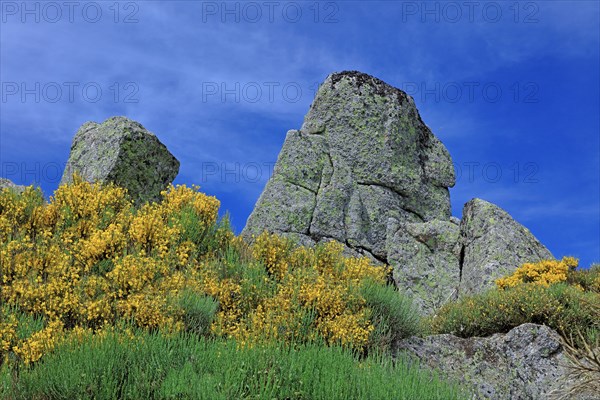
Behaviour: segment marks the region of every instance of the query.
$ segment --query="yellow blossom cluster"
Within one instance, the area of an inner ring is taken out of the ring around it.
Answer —
[[[496,285],[502,289],[516,286],[523,283],[535,283],[547,287],[555,283],[563,282],[567,281],[568,275],[578,267],[578,260],[572,257],[563,257],[563,260],[544,260],[534,263],[526,263],[516,269],[512,275],[496,280]]]
[[[252,249],[252,253],[255,258],[263,262],[269,274],[273,275],[276,279],[281,280],[288,271],[288,264],[287,260],[290,252],[290,247],[287,241],[274,235],[263,234],[256,238],[256,243]]]
[[[163,201],[144,205],[140,210],[134,208],[124,189],[111,185],[91,184],[76,176],[73,184],[60,186],[46,205],[40,191],[29,187],[20,195],[6,188],[0,194],[0,303],[23,313],[44,318],[44,327],[19,343],[16,337],[14,316],[8,315],[0,321],[0,359],[10,352],[25,363],[34,362],[53,346],[55,338],[62,335],[62,327],[98,330],[112,325],[119,320],[133,321],[139,327],[175,330],[182,328],[181,313],[171,301],[183,287],[195,279],[192,273],[184,274],[183,269],[199,264],[201,259],[208,256],[203,240],[215,235],[219,201],[186,186],[171,187],[163,193]],[[182,234],[190,225],[196,230],[196,235],[181,241]],[[181,211],[187,209],[186,220],[182,221]],[[229,231],[222,235],[226,239],[231,235]]]
[[[0,354],[4,354],[6,356],[8,352],[17,341],[17,337],[16,330],[18,323],[16,316],[11,314],[6,319],[0,320]],[[6,361],[1,359],[0,359],[0,362]],[[5,316],[2,314],[3,318]]]
[[[264,265],[270,276],[274,278],[276,283],[273,295],[265,298],[241,321],[234,317],[240,314],[234,309],[222,309],[221,313],[228,316],[217,320],[215,324],[215,329],[228,331],[230,335],[244,342],[276,339],[288,342],[300,340],[313,340],[318,336],[330,343],[337,343],[360,350],[364,348],[374,327],[369,319],[370,312],[364,299],[360,293],[361,284],[369,279],[384,285],[389,269],[371,264],[367,258],[347,258],[342,255],[343,246],[337,242],[329,242],[315,249],[303,247],[293,248],[288,241],[276,235],[265,233],[257,237],[251,249],[256,261]]]
[[[370,319],[371,311],[361,293],[361,285],[368,281],[385,284],[390,269],[374,265],[365,258],[347,258],[342,255],[343,246],[335,242],[326,243],[315,248],[295,247],[289,240],[264,232],[249,246],[218,219],[219,200],[198,191],[198,187],[172,186],[162,193],[162,200],[135,208],[124,189],[115,186],[88,183],[76,176],[72,184],[60,186],[47,204],[40,191],[28,187],[21,195],[6,189],[0,192],[0,300],[4,306],[0,325],[0,362],[15,358],[26,364],[37,361],[61,340],[81,340],[90,335],[102,335],[123,325],[172,333],[188,328],[185,324],[187,310],[179,301],[184,292],[210,297],[218,302],[216,313],[211,319],[210,335],[236,338],[242,343],[251,344],[267,340],[281,340],[289,343],[319,339],[357,349],[364,349],[374,328]],[[42,319],[41,325],[23,337],[19,337],[19,325],[14,313]]]
[[[19,344],[12,347],[14,354],[21,358],[25,365],[29,364],[38,360],[47,352],[53,349],[61,337],[63,326],[60,321],[53,321],[40,331],[34,333],[28,338],[20,342]]]

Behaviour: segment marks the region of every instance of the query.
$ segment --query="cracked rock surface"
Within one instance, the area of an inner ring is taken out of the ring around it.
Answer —
[[[364,255],[379,263],[393,266],[393,278],[398,288],[412,296],[422,313],[430,313],[443,304],[461,295],[475,293],[493,285],[494,279],[515,269],[519,264],[552,257],[549,251],[528,231],[497,206],[479,199],[472,200],[465,206],[463,222],[451,216],[449,189],[455,182],[454,168],[450,154],[441,142],[423,122],[412,98],[402,91],[374,77],[353,70],[329,75],[320,87],[300,129],[288,132],[273,173],[246,224],[241,236],[250,241],[265,230],[295,239],[301,245],[311,245],[328,240],[336,240],[344,244],[348,255]]]
[[[417,357],[421,365],[439,370],[445,376],[463,384],[468,390],[474,394],[473,399],[489,399],[497,400],[512,399],[516,400],[556,398],[550,394],[568,384],[566,380],[568,362],[558,334],[546,326],[528,323],[519,326],[504,334],[498,334],[488,337],[460,338],[451,334],[435,335],[424,338],[413,337],[400,341],[396,350]],[[590,395],[584,399],[596,399],[599,397]]]
[[[247,223],[243,235],[248,237],[266,230],[302,239],[301,241],[318,242],[324,238],[334,239],[384,262],[387,258],[386,233],[389,218],[405,222],[422,222],[437,219],[449,220],[450,206],[448,187],[454,185],[455,177],[451,158],[447,150],[422,121],[411,97],[378,79],[358,72],[344,72],[330,75],[320,87],[300,130],[289,131],[275,167],[273,177],[268,183]]]

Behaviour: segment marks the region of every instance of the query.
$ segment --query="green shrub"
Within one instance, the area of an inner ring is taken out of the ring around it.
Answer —
[[[400,358],[395,364],[389,358],[367,357],[359,360],[347,349],[309,344],[290,347],[277,344],[252,347],[240,347],[235,341],[215,341],[182,334],[167,338],[158,333],[139,332],[133,339],[118,333],[111,333],[102,338],[91,336],[81,341],[65,342],[35,366],[20,370],[19,378],[10,383],[5,377],[10,371],[0,371],[0,397],[10,399],[142,399],[310,399],[339,400],[354,399],[412,399],[445,400],[465,398],[457,387],[449,385],[430,373],[419,369]]]
[[[385,283],[390,271],[363,258],[346,258],[341,243],[329,242],[314,248],[295,247],[288,240],[263,232],[251,246],[232,234],[227,217],[218,220],[219,200],[183,186],[171,187],[163,193],[163,201],[134,208],[124,189],[87,183],[78,178],[72,185],[62,185],[47,204],[32,188],[21,195],[0,191],[0,312],[0,399],[153,398],[416,398],[439,399],[458,398],[457,391],[429,374],[376,354],[395,340],[415,333],[418,321],[410,303]],[[215,343],[216,338],[237,340]]]
[[[580,269],[572,272],[568,277],[567,282],[572,285],[577,285],[586,291],[592,291],[600,293],[600,264],[594,264],[588,270]]]
[[[210,328],[218,308],[218,302],[214,299],[212,297],[196,293],[190,290],[184,290],[180,295],[178,299],[178,306],[184,311],[183,320],[186,331],[205,336],[210,334]]]
[[[450,303],[442,307],[434,316],[429,318],[428,322],[433,333],[451,333],[461,337],[486,336],[496,333],[502,333],[524,323],[534,323],[547,325],[565,336],[578,331],[591,335],[600,328],[600,319],[597,311],[600,304],[600,294],[592,292],[586,292],[576,287],[563,283],[553,285],[546,287],[533,283],[529,283],[502,290],[493,289],[481,294],[464,298],[456,302]]]
[[[392,344],[396,341],[419,333],[419,315],[411,300],[407,297],[398,292],[395,288],[389,285],[382,286],[381,284],[370,281],[366,281],[361,288],[361,293],[372,313],[371,318],[375,327],[375,329],[370,338],[369,348],[384,350],[389,350]]]
[[[211,334],[236,338],[242,343],[284,338],[297,341],[324,338],[328,344],[340,344],[365,351],[376,325],[368,318],[371,311],[359,292],[361,282],[369,278],[384,286],[390,272],[364,258],[344,257],[342,243],[330,242],[311,248],[297,247],[289,240],[264,232],[250,245],[233,235],[226,217],[218,219],[219,200],[196,191],[198,187],[172,186],[162,192],[162,201],[144,204],[135,209],[125,190],[114,185],[92,184],[77,176],[72,184],[59,186],[48,204],[32,189],[18,195],[8,191],[0,191],[0,300],[24,313],[42,317],[45,325],[25,338],[14,335],[19,326],[13,315],[7,323],[0,321],[0,356],[17,351],[24,363],[37,362],[73,329],[91,329],[96,333],[112,327],[120,321],[133,322],[139,328],[178,331],[188,325],[188,329],[205,331],[213,309],[209,301],[182,297],[182,307],[175,301],[185,290],[213,297],[219,305],[211,327]]]

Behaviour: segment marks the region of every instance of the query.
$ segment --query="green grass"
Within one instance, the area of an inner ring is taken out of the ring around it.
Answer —
[[[38,331],[42,329],[44,325],[44,320],[41,316],[36,316],[19,311],[18,308],[3,304],[0,309],[0,323],[4,316],[13,315],[16,317],[18,323],[17,328],[16,334],[19,339],[24,339],[30,337],[33,333]]]
[[[17,370],[0,369],[0,398],[9,400],[30,399],[198,399],[319,399],[328,400],[366,399],[447,400],[465,398],[456,387],[442,381],[437,377],[402,359],[394,363],[390,357],[372,355],[359,360],[349,351],[341,348],[310,344],[294,346],[272,345],[250,348],[239,347],[234,341],[216,341],[187,334],[165,337],[158,333],[137,332],[138,339],[130,339],[112,332],[101,341],[97,337],[85,339],[81,344],[66,342],[31,368],[22,366]]]
[[[213,321],[219,305],[218,302],[211,297],[193,292],[189,290],[184,290],[177,300],[179,305],[184,312],[183,321],[187,331],[200,335],[208,336],[210,333],[210,327]]]

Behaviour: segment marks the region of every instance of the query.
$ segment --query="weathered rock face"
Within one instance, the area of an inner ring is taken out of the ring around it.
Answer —
[[[161,192],[174,180],[179,170],[179,162],[158,139],[154,134],[146,130],[141,124],[123,117],[112,117],[100,124],[93,122],[87,122],[80,127],[73,140],[70,156],[60,184],[71,182],[73,173],[78,172],[86,181],[106,183],[112,182],[120,186],[127,188],[130,195],[137,205],[144,202],[158,200]]]
[[[425,338],[413,337],[399,342],[398,350],[416,356],[424,366],[438,369],[449,378],[462,383],[474,393],[476,399],[495,399],[499,400],[510,399],[548,399],[551,392],[564,386],[568,372],[565,367],[568,363],[558,334],[548,327],[534,324],[523,324],[504,334],[498,334],[484,338],[461,338],[448,334],[430,336]]]
[[[462,277],[459,291],[461,296],[480,292],[485,289],[494,286],[494,281],[499,278],[510,274],[520,265],[527,262],[535,262],[545,259],[553,259],[552,254],[533,235],[529,230],[517,222],[505,211],[493,204],[480,199],[472,199],[463,207],[463,217],[461,223],[461,240],[463,248]]]
[[[5,188],[7,188],[14,191],[14,192],[21,193],[25,190],[26,186],[17,185],[10,180],[5,178],[0,178],[0,191],[1,191]]]
[[[458,224],[448,221],[435,220],[423,223],[390,224],[387,237],[387,242],[388,251],[387,260],[390,265],[394,266],[393,277],[397,287],[413,297],[416,306],[424,313],[431,313],[447,302],[457,298],[460,279],[460,269],[459,264],[460,254],[459,237],[460,233]]]
[[[274,175],[267,185],[247,223],[243,235],[248,238],[265,230],[299,238],[301,242],[317,242],[325,238],[334,239],[385,262],[387,258],[386,235],[389,217],[401,222],[422,222],[436,219],[449,220],[450,208],[448,187],[454,185],[454,172],[450,155],[442,144],[422,121],[411,97],[402,91],[368,75],[356,72],[344,72],[330,75],[320,87],[300,130],[289,131],[274,170]]]
[[[273,173],[248,220],[242,235],[249,240],[265,230],[295,239],[300,244],[310,246],[326,240],[336,240],[344,244],[348,255],[363,255],[393,267],[393,277],[398,288],[412,295],[421,311],[427,314],[459,295],[476,293],[490,287],[497,278],[512,271],[524,262],[531,262],[553,257],[529,232],[498,207],[476,198],[465,205],[463,222],[451,216],[448,188],[454,185],[455,180],[452,160],[447,150],[422,121],[411,97],[378,79],[358,72],[343,72],[330,75],[320,87],[300,130],[292,130],[288,132]]]

